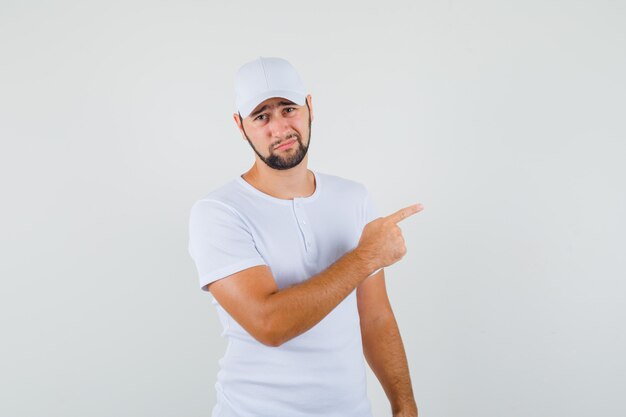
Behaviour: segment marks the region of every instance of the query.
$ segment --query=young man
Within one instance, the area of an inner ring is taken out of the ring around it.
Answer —
[[[299,75],[289,62],[280,58],[261,57],[240,67],[235,78],[235,123],[256,154],[254,165],[246,172],[195,202],[191,210],[189,228],[189,251],[196,264],[201,288],[211,293],[228,342],[217,377],[217,400],[212,417],[267,417],[372,417],[366,389],[365,357],[388,397],[395,417],[417,416],[405,351],[386,292],[383,268],[400,260],[406,252],[399,221],[421,210],[421,204],[412,205],[385,217],[379,217],[366,187],[357,182],[307,168],[314,108]]]

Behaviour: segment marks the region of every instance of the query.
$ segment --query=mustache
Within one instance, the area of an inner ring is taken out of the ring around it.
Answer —
[[[283,144],[294,139],[297,141],[301,140],[297,134],[292,134],[280,142],[274,145],[274,149],[275,149],[279,147]]]

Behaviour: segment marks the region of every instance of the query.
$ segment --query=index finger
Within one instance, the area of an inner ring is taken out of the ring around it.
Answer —
[[[422,210],[424,206],[420,203],[418,203],[401,209],[394,213],[386,217],[388,219],[396,223],[407,218],[412,215]]]

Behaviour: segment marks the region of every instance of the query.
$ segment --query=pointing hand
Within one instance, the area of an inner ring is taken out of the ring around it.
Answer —
[[[397,211],[385,217],[380,217],[366,224],[363,230],[356,250],[360,251],[365,259],[369,259],[373,270],[392,265],[401,259],[406,253],[406,248],[404,239],[400,227],[396,224],[424,209],[422,204],[414,204]]]

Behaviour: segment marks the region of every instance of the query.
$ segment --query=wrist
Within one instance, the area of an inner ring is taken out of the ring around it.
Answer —
[[[379,268],[375,262],[374,259],[368,251],[358,246],[351,251],[351,252],[355,259],[359,269],[361,271],[365,274],[365,278],[370,275]]]
[[[417,406],[415,401],[409,401],[409,402],[402,404],[398,406],[392,407],[392,413],[393,417],[418,417],[418,411]]]

